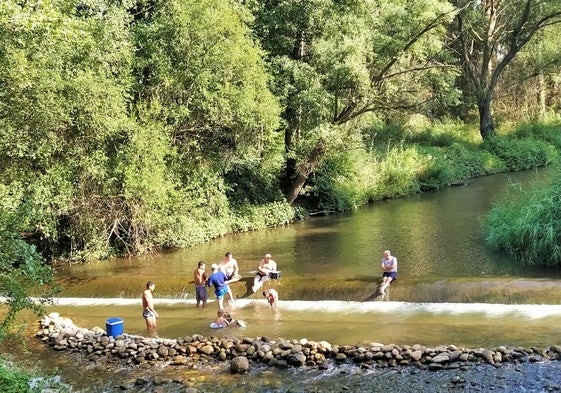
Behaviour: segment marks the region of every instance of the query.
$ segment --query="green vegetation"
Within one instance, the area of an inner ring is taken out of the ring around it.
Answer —
[[[38,393],[47,391],[66,392],[70,392],[71,388],[63,384],[56,378],[46,378],[33,375],[21,370],[8,361],[0,358],[0,384],[2,393]]]
[[[0,208],[0,296],[6,299],[2,301],[7,307],[7,311],[1,313],[0,326],[0,343],[9,332],[18,313],[23,310],[29,309],[38,313],[43,312],[43,305],[49,302],[55,291],[53,284],[54,272],[51,267],[43,263],[43,259],[34,246],[25,241],[16,229],[20,225],[18,221],[24,214],[19,210],[25,208],[32,210],[32,206],[19,206],[19,209],[11,209],[10,206],[18,206],[18,196],[10,195],[10,191],[0,185],[0,198],[4,203]]]
[[[500,203],[493,207],[484,224],[487,243],[495,249],[506,252],[516,261],[524,265],[535,266],[561,266],[561,181],[558,173],[554,182],[546,186],[536,186],[531,190],[524,193],[514,187],[513,194]]]
[[[517,0],[508,4],[477,1],[413,0],[302,1],[224,0],[85,0],[25,1],[0,1],[0,270],[0,295],[8,298],[7,326],[21,309],[39,307],[53,292],[50,262],[57,260],[80,262],[193,245],[230,233],[287,224],[311,211],[345,211],[375,201],[462,183],[475,176],[544,166],[556,159],[560,146],[558,81],[561,71],[558,47],[561,11],[558,1]]]
[[[550,0],[524,14],[516,6],[516,15],[499,8],[491,16],[482,2],[473,1],[470,7],[443,0],[362,0],[349,2],[281,0],[273,3],[259,0],[133,0],[114,3],[106,0],[59,0],[50,2],[9,0],[0,3],[0,176],[2,206],[10,206],[12,241],[20,233],[46,260],[89,261],[115,256],[157,252],[163,248],[186,247],[230,233],[286,224],[310,211],[344,211],[378,200],[465,182],[473,176],[547,165],[556,154],[557,77],[561,74],[556,43],[560,9]],[[529,126],[518,134],[505,134],[509,122],[520,121],[522,115],[538,124],[548,118],[551,129]],[[497,63],[477,55],[466,57],[465,47],[492,55],[499,47],[508,50],[508,60]],[[531,79],[540,81],[540,100],[517,102],[512,96],[535,96]],[[489,31],[489,26],[500,26],[488,40],[489,48],[473,39]],[[496,114],[501,126],[491,118],[491,101],[500,104]],[[514,37],[508,22],[521,27]]]

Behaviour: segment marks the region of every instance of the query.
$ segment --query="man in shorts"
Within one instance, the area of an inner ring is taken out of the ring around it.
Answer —
[[[277,264],[272,258],[271,254],[266,254],[259,264],[258,269],[254,278],[254,283],[252,287],[252,292],[254,293],[262,287],[264,282],[270,279],[270,274],[277,271]]]
[[[155,283],[148,281],[145,289],[142,295],[143,316],[146,322],[146,326],[148,331],[156,331],[156,320],[159,316],[154,307],[152,291],[153,292],[155,288]]]
[[[198,308],[202,302],[202,307],[205,308],[207,302],[208,296],[206,286],[206,282],[208,277],[206,271],[205,272],[206,266],[203,261],[199,261],[197,269],[195,269],[194,274],[195,289],[196,299],[196,307]]]
[[[226,274],[221,270],[217,264],[212,264],[211,268],[213,272],[209,278],[207,284],[209,287],[214,286],[219,310],[224,308],[223,303],[224,298],[227,293],[229,293],[232,301],[235,300],[232,295],[228,285],[230,281],[228,281]]]
[[[393,281],[397,279],[397,258],[391,255],[391,253],[389,250],[385,250],[383,254],[383,258],[381,264],[381,268],[383,272],[382,279],[380,286],[380,292],[382,296],[385,294],[385,291]]]

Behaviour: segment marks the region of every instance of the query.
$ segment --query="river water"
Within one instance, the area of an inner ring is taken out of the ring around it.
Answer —
[[[104,326],[106,318],[122,317],[126,334],[146,334],[139,298],[147,280],[156,282],[155,303],[160,315],[157,334],[161,337],[179,337],[194,334],[260,336],[322,340],[341,345],[372,342],[428,345],[453,344],[466,347],[519,346],[548,346],[561,330],[561,273],[553,269],[519,267],[505,256],[486,249],[481,231],[481,221],[494,202],[503,198],[513,182],[526,189],[531,184],[543,183],[557,172],[553,169],[496,175],[475,179],[472,184],[378,203],[349,214],[313,218],[285,227],[224,237],[199,246],[151,257],[112,260],[80,266],[59,266],[56,273],[63,291],[49,311],[56,311],[84,327]],[[238,301],[227,306],[235,317],[248,323],[245,329],[230,327],[217,331],[208,327],[218,310],[209,289],[210,302],[204,310],[195,308],[193,274],[197,261],[204,260],[208,267],[221,259],[226,251],[231,251],[238,262],[243,279],[231,286]],[[264,253],[271,253],[281,272],[281,279],[267,281],[264,288],[276,288],[280,295],[278,310],[269,308],[261,294],[248,294],[257,264]],[[399,277],[384,302],[373,296],[381,274],[379,266],[384,249],[390,249],[399,260]]]

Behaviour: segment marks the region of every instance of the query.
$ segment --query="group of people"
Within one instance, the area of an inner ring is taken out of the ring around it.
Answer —
[[[194,272],[194,277],[196,297],[196,307],[205,307],[208,299],[207,287],[214,286],[219,311],[217,320],[225,321],[224,298],[227,293],[231,301],[235,302],[234,296],[228,284],[239,281],[241,277],[238,264],[231,252],[227,252],[220,263],[211,265],[212,272],[209,276],[206,272],[206,264],[202,261],[198,262],[197,268]],[[397,279],[397,259],[389,250],[385,250],[381,261],[382,279],[379,289],[380,293],[383,297],[391,283]],[[256,293],[271,276],[277,273],[277,265],[270,254],[266,254],[259,264],[253,281],[252,293]],[[151,331],[156,329],[156,320],[159,316],[154,307],[152,292],[155,288],[155,283],[149,281],[142,295],[143,316],[146,322],[147,329]],[[276,290],[270,289],[262,292],[271,307],[276,307],[278,300],[278,294]]]
[[[196,307],[205,307],[208,299],[207,291],[207,287],[214,287],[219,310],[224,308],[224,299],[227,294],[232,302],[236,301],[229,284],[240,280],[239,267],[237,261],[230,252],[227,252],[223,260],[218,264],[212,264],[211,267],[212,272],[209,276],[206,272],[206,264],[202,261],[199,262],[197,268],[194,272],[194,278],[196,293]],[[277,273],[277,264],[272,258],[271,254],[266,254],[259,264],[254,279],[252,287],[252,293],[254,293],[262,287],[264,283],[271,278],[271,274]]]
[[[219,310],[224,308],[224,298],[227,294],[233,303],[235,298],[228,284],[237,281],[241,278],[237,261],[233,256],[231,252],[227,252],[220,263],[211,265],[212,272],[209,276],[206,272],[206,264],[202,261],[198,262],[198,266],[194,273],[194,278],[196,293],[196,306],[198,307],[202,304],[205,308],[208,297],[206,287],[214,286]]]

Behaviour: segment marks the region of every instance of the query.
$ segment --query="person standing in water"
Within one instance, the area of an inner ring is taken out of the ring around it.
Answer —
[[[213,273],[210,276],[207,282],[208,287],[214,286],[215,290],[215,293],[218,305],[218,309],[224,309],[224,298],[227,293],[231,296],[231,300],[235,301],[231,294],[229,287],[229,282],[225,273],[218,268],[220,267],[216,264],[212,264],[211,269]]]
[[[208,276],[205,270],[206,266],[203,261],[199,261],[197,269],[194,270],[195,293],[196,297],[196,307],[198,308],[202,302],[202,307],[205,309],[208,297],[206,286],[206,283]]]
[[[385,250],[383,254],[383,258],[381,264],[381,268],[383,272],[382,277],[382,281],[380,285],[380,291],[381,295],[384,295],[386,290],[390,285],[394,281],[397,279],[397,258],[391,255],[391,253],[389,250]]]
[[[159,316],[154,307],[152,291],[153,292],[155,288],[155,283],[151,281],[148,281],[145,289],[142,295],[143,316],[146,322],[146,326],[148,331],[156,331],[156,320]]]

